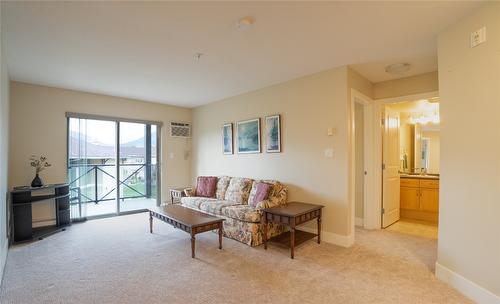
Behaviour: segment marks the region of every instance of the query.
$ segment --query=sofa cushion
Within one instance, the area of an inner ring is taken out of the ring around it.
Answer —
[[[211,201],[215,201],[217,200],[213,198],[197,197],[182,197],[181,200],[181,205],[189,208],[199,210],[200,204],[203,202]]]
[[[216,188],[217,182],[217,177],[207,176],[199,176],[197,180],[196,192],[196,196],[201,197],[207,197],[211,198],[215,197]]]
[[[225,200],[233,201],[239,204],[247,204],[250,191],[251,190],[252,180],[246,178],[232,177],[230,182],[225,194]]]
[[[218,180],[216,190],[216,198],[220,200],[224,200],[225,198],[225,194],[230,182],[231,178],[228,176],[222,176],[218,178]]]
[[[230,206],[238,205],[239,204],[233,201],[219,200],[208,200],[210,201],[206,201],[202,202],[199,206],[199,209],[203,212],[205,212],[214,215],[222,215],[222,210],[227,207]]]
[[[261,212],[248,205],[237,205],[233,206],[229,206],[222,209],[222,215],[226,216],[226,217],[246,222],[255,223],[259,223],[261,219]]]

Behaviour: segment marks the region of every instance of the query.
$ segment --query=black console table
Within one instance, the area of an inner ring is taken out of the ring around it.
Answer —
[[[19,242],[37,239],[41,239],[46,236],[62,230],[67,226],[71,224],[70,214],[69,193],[69,184],[54,184],[36,188],[30,187],[18,187],[11,191],[11,239],[14,242]],[[54,226],[35,228],[32,227],[32,205],[43,201],[54,200],[56,213],[56,225]]]

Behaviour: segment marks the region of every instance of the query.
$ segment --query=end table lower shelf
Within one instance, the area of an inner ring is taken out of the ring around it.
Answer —
[[[312,239],[318,236],[317,234],[312,233],[297,229],[295,229],[294,243],[295,247],[296,247],[307,241]],[[291,231],[288,231],[284,233],[274,237],[266,241],[275,243],[284,247],[290,248],[291,236]]]

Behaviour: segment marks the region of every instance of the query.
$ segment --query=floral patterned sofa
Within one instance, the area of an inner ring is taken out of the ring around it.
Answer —
[[[254,180],[246,178],[222,176],[217,179],[216,193],[214,198],[200,197],[195,197],[193,188],[185,190],[186,196],[181,199],[181,203],[183,206],[219,217],[224,218],[224,236],[231,238],[251,246],[257,246],[263,243],[261,220],[261,209],[286,204],[287,200],[287,188],[279,182],[270,180]],[[272,185],[267,199],[258,203],[255,207],[248,205],[248,201],[252,202],[257,192],[257,184],[261,182],[267,183]],[[278,235],[284,232],[284,226],[275,224],[269,224],[268,229],[268,238]]]

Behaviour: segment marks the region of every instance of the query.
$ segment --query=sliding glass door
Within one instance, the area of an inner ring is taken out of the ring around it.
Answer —
[[[116,215],[124,213],[141,211],[159,204],[160,199],[157,185],[159,184],[158,157],[159,125],[151,123],[133,122],[109,119],[73,117],[68,116],[68,176],[71,192],[71,208],[72,218],[76,220],[102,216]]]
[[[120,147],[119,151],[120,157],[119,163],[120,167],[119,173],[120,179],[120,194],[119,207],[121,212],[140,210],[155,206],[157,199],[157,187],[156,144],[156,126],[147,124],[137,123],[119,122],[120,128]]]

